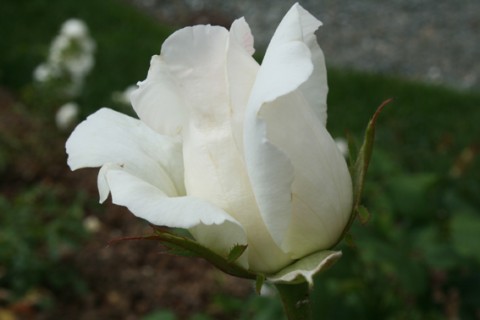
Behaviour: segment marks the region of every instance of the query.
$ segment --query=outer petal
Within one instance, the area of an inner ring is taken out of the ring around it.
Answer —
[[[250,178],[264,220],[276,243],[294,258],[299,258],[315,250],[328,248],[335,243],[348,219],[351,207],[351,181],[346,164],[324,126],[325,117],[320,116],[309,103],[310,97],[303,92],[312,76],[313,80],[317,79],[316,72],[317,65],[323,65],[323,61],[312,63],[312,59],[320,57],[311,50],[314,32],[320,23],[297,4],[286,15],[279,26],[267,51],[250,99],[245,122],[245,154]]]
[[[151,128],[159,133],[173,136],[181,132],[188,111],[183,101],[181,93],[174,80],[167,65],[161,56],[153,56],[151,60],[150,67],[147,77],[144,81],[138,83],[139,88],[132,93],[131,98],[132,106],[141,120]]]
[[[294,169],[287,155],[269,141],[267,134],[267,124],[260,114],[262,107],[267,103],[295,90],[308,79],[312,72],[313,68],[308,47],[304,44],[298,9],[299,5],[294,5],[285,16],[277,29],[267,50],[251,94],[245,117],[245,125],[244,140],[246,164],[254,192],[263,218],[269,230],[277,244],[281,245],[290,223],[292,213],[291,194],[291,187],[294,177]]]
[[[153,224],[171,227],[190,229],[195,233],[196,228],[202,227],[209,231],[196,240],[216,252],[225,256],[235,244],[247,244],[245,232],[238,222],[221,209],[207,202],[190,196],[176,197],[169,197],[159,189],[121,168],[110,168],[106,173],[106,179],[112,194],[112,202],[119,205],[125,206],[135,215],[148,221]],[[238,261],[243,267],[248,267],[247,255],[244,254]]]
[[[298,89],[312,108],[325,127],[327,119],[327,95],[328,91],[327,74],[323,52],[318,44],[315,32],[322,24],[299,5],[298,9],[304,34],[304,42],[309,48],[311,54],[311,58],[314,68],[312,73],[306,82],[303,83]]]
[[[112,110],[104,108],[89,116],[87,120],[78,125],[67,141],[66,148],[68,155],[68,164],[72,170],[85,167],[99,167],[109,163],[117,164],[135,173],[139,177],[162,190],[169,196],[185,195],[183,179],[183,161],[181,151],[181,145],[180,140],[157,134],[140,121]]]
[[[285,251],[290,253],[292,257],[297,259],[313,251],[320,249],[327,249],[336,243],[349,219],[352,205],[352,186],[350,174],[344,158],[332,138],[303,97],[299,92],[293,92],[263,106],[260,114],[267,123],[268,133],[267,137],[272,143],[286,154],[294,169],[294,179],[288,196],[292,204],[292,214],[287,231],[283,236],[281,246]]]

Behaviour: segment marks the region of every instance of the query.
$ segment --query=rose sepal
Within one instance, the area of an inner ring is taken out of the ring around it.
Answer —
[[[349,146],[350,154],[349,152],[350,167],[349,167],[352,178],[353,188],[353,201],[352,212],[349,220],[339,241],[341,241],[350,228],[354,220],[358,217],[361,223],[363,224],[367,222],[370,215],[366,207],[361,204],[362,196],[364,188],[366,176],[373,152],[376,124],[378,117],[386,105],[390,103],[393,99],[387,99],[379,106],[370,120],[365,131],[364,139],[356,157],[355,156],[355,151],[356,149],[352,139],[349,139]]]
[[[243,253],[247,249],[247,245],[236,245],[232,247],[226,257],[218,254],[191,238],[174,232],[174,230],[151,225],[154,231],[153,234],[136,237],[123,238],[119,240],[146,240],[159,241],[166,249],[166,253],[179,256],[198,257],[204,259],[222,271],[233,276],[249,279],[256,279],[257,275],[242,267],[237,264],[236,261]]]
[[[204,259],[222,271],[230,275],[242,278],[256,280],[256,291],[259,292],[264,282],[267,281],[272,283],[289,284],[308,283],[309,287],[313,287],[313,279],[316,274],[327,269],[341,257],[342,253],[338,251],[327,250],[319,251],[297,260],[275,273],[271,274],[255,273],[240,266],[236,262],[238,258],[242,255],[247,248],[247,245],[236,245],[231,248],[227,256],[225,257],[214,252],[188,236],[175,232],[175,230],[151,225],[153,229],[153,234],[142,236],[121,238],[110,243],[121,241],[132,240],[144,240],[159,241],[166,249],[166,253],[179,256],[194,257],[198,257]]]
[[[237,277],[256,280],[256,286],[258,293],[265,280],[272,283],[291,284],[295,284],[307,282],[310,288],[313,286],[313,279],[316,274],[327,269],[335,263],[343,254],[339,251],[325,250],[316,252],[295,261],[274,274],[255,273],[236,264],[236,260],[243,254],[247,247],[246,245],[236,245],[230,249],[227,257],[222,256],[214,252],[193,239],[173,232],[164,228],[153,226],[154,234],[141,237],[137,239],[160,241],[167,249],[167,253],[176,255],[202,258],[224,272]]]

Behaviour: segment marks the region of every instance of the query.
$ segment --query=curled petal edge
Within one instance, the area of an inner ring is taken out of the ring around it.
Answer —
[[[292,284],[306,282],[308,283],[309,287],[313,287],[313,279],[316,274],[327,269],[335,263],[342,255],[341,251],[324,250],[314,253],[299,260],[273,275],[267,277],[266,280],[273,283],[279,283]]]
[[[112,197],[112,203],[126,207],[136,216],[143,219],[156,226],[164,226],[172,228],[192,229],[199,225],[203,225],[209,228],[212,237],[200,242],[218,254],[226,257],[231,249],[237,245],[246,245],[247,241],[245,233],[241,225],[232,217],[222,210],[205,201],[187,196],[169,197],[159,189],[131,173],[126,169],[114,164],[106,164],[101,169],[98,177],[101,200],[105,199],[110,190]],[[241,266],[247,269],[248,265],[247,255],[243,253],[236,261]]]

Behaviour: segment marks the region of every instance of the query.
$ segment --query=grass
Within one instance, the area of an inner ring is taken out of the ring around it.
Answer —
[[[404,162],[410,170],[419,170],[427,168],[434,170],[445,169],[445,165],[464,148],[471,145],[479,145],[480,129],[476,124],[480,122],[480,94],[476,92],[461,92],[439,86],[434,86],[387,76],[340,70],[330,70],[329,77],[330,88],[329,103],[329,115],[331,130],[336,134],[341,134],[346,130],[350,131],[357,135],[361,134],[366,123],[378,105],[383,101],[389,98],[393,98],[393,102],[386,108],[379,121],[380,132],[377,137],[379,145],[406,158]]]
[[[480,300],[479,280],[475,273],[480,266],[480,257],[474,248],[478,240],[480,195],[480,165],[477,156],[480,144],[480,92],[461,92],[439,86],[434,86],[389,76],[329,68],[329,129],[335,137],[344,135],[348,130],[359,142],[367,122],[379,104],[390,97],[394,99],[378,120],[376,148],[367,187],[366,201],[372,214],[371,222],[365,227],[356,226],[352,232],[359,249],[344,248],[344,261],[320,278],[315,297],[321,296],[317,311],[333,317],[366,319],[379,318],[436,318],[455,303],[446,296],[443,301],[432,301],[433,293],[447,294],[451,290],[457,290],[462,304],[459,314],[467,320],[472,312],[478,312],[474,302]],[[119,1],[111,0],[94,1],[34,0],[25,1],[5,0],[0,5],[0,28],[2,35],[0,46],[0,84],[21,99],[28,95],[33,69],[46,57],[50,43],[63,21],[73,16],[85,20],[97,45],[96,64],[87,81],[85,91],[79,100],[84,116],[111,102],[111,93],[145,78],[151,55],[158,53],[162,42],[172,32],[171,28],[159,24]],[[2,169],[15,159],[0,144],[0,152],[2,162]],[[441,271],[445,278],[436,288],[434,274]],[[26,185],[17,189],[28,194],[28,189],[35,190],[35,186]],[[3,209],[16,207],[2,198]],[[35,212],[22,203],[22,212]],[[20,193],[16,199],[25,198]]]

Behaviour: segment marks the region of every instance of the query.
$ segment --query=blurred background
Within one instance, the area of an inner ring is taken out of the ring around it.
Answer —
[[[193,0],[164,1],[148,0],[2,0],[0,10],[0,320],[21,319],[282,319],[282,309],[272,290],[256,296],[250,282],[226,276],[199,259],[169,256],[157,243],[113,240],[150,233],[150,227],[120,207],[98,204],[95,170],[68,171],[64,143],[76,123],[104,105],[132,115],[127,96],[135,83],[146,78],[150,57],[159,52],[161,44],[174,30],[187,25],[207,23],[229,26],[235,17],[245,16],[254,33],[259,61],[275,28],[293,2]],[[381,1],[319,0],[300,3],[325,23],[318,33],[329,69],[329,130],[335,138],[345,138],[347,132],[360,144],[366,124],[378,105],[388,98],[395,99],[379,117],[375,150],[367,181],[364,204],[369,208],[370,218],[366,223],[355,222],[348,239],[339,245],[344,254],[336,266],[319,276],[313,293],[315,317],[329,319],[480,319],[480,162],[480,63],[480,2],[473,0],[452,1],[408,0]]]

